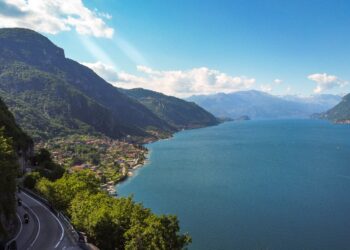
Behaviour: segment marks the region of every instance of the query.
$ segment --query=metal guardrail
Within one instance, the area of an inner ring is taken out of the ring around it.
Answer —
[[[66,216],[59,212],[57,217],[59,218],[62,223],[63,221],[63,223],[65,226],[67,230],[75,241],[78,242],[79,242],[79,234],[78,232],[70,222],[70,221]]]
[[[68,217],[66,216],[61,212],[53,208],[53,207],[50,202],[38,194],[26,188],[21,187],[20,190],[24,191],[26,193],[42,203],[54,213],[57,217],[64,225],[67,231],[71,237],[79,247],[85,250],[99,250],[97,247],[87,242],[87,239],[84,233],[77,231],[71,223]],[[5,249],[11,249],[9,247],[13,240],[12,239],[6,244]]]

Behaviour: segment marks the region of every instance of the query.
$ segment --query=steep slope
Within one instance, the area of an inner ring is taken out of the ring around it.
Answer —
[[[17,151],[26,151],[32,147],[33,147],[33,142],[31,138],[16,124],[15,119],[11,112],[9,111],[4,102],[0,99],[0,129],[3,129],[3,133],[5,137],[10,138],[11,138],[13,145],[14,149]]]
[[[6,231],[12,231],[13,226],[10,222],[15,218],[15,201],[16,179],[18,172],[18,162],[22,163],[21,159],[23,160],[29,158],[33,148],[33,140],[25,133],[21,129],[16,123],[14,117],[0,98],[0,242],[8,237]]]
[[[191,96],[188,100],[193,101],[219,117],[226,117],[235,118],[246,115],[253,119],[265,119],[288,118],[306,118],[315,113],[322,112],[336,104],[341,97],[335,96],[317,96],[306,98],[291,96],[280,97],[271,95],[263,92],[253,90],[251,91],[243,91],[226,94],[220,93],[220,94],[205,96]]]
[[[341,123],[342,122],[346,122],[350,123],[350,94],[349,94],[345,96],[344,96],[341,102],[334,107],[329,110],[323,114],[322,113],[321,118],[327,119],[332,121]]]
[[[218,120],[211,114],[205,110],[194,103],[185,101],[181,99],[175,97],[169,96],[153,91],[140,88],[126,90],[128,89],[119,89],[124,93],[140,102],[153,112],[160,118],[164,120],[173,126],[179,129],[193,128],[200,127],[209,126],[218,124]]]
[[[147,131],[154,130],[167,133],[175,130],[141,104],[121,93],[114,87],[105,81],[88,68],[72,60],[66,58],[62,49],[56,46],[45,37],[31,30],[15,28],[13,29],[0,29],[0,95],[14,113],[15,117],[23,128],[38,139],[77,133],[101,133],[114,138],[119,138],[127,135],[140,136],[148,136]]]

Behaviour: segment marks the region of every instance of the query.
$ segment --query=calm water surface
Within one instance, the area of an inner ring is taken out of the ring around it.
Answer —
[[[302,120],[282,121],[252,121],[240,123],[226,123],[219,126],[176,133],[174,138],[157,142],[149,145],[150,153],[149,163],[137,172],[135,177],[118,186],[118,193],[123,196],[134,195],[134,199],[142,203],[157,213],[172,213],[178,215],[182,230],[190,233],[193,237],[192,250],[249,249],[350,249],[350,125],[333,125],[324,121]]]

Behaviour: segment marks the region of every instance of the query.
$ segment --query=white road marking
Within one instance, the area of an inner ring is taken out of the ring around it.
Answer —
[[[21,218],[20,217],[17,212],[16,215],[18,218],[20,222],[20,229],[16,236],[10,241],[14,241],[17,240],[17,239],[19,236],[21,232],[23,227]]]
[[[35,212],[29,207],[29,205],[24,202],[22,202],[34,215],[36,218],[38,222],[38,231],[34,240],[31,244],[30,247],[32,247],[35,243],[38,238],[38,237],[40,233],[41,226],[39,218]]]
[[[62,224],[58,218],[51,212],[53,211],[51,211],[45,206],[35,199],[30,196],[24,192],[23,191],[24,195],[25,195],[34,201],[49,212],[56,220],[59,224],[61,228],[61,236],[59,240],[55,246],[54,248],[57,248],[63,239],[64,235],[64,229]]]

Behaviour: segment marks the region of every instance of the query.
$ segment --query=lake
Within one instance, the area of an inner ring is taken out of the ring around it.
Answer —
[[[229,122],[218,126],[180,132],[170,139],[147,145],[150,151],[149,162],[132,177],[117,187],[119,195],[126,196],[133,194],[135,200],[142,203],[157,213],[176,214],[179,218],[182,231],[189,232],[194,240],[189,249],[195,250],[252,249],[350,249],[350,125],[334,125],[325,121],[311,120],[277,120],[266,121]]]

